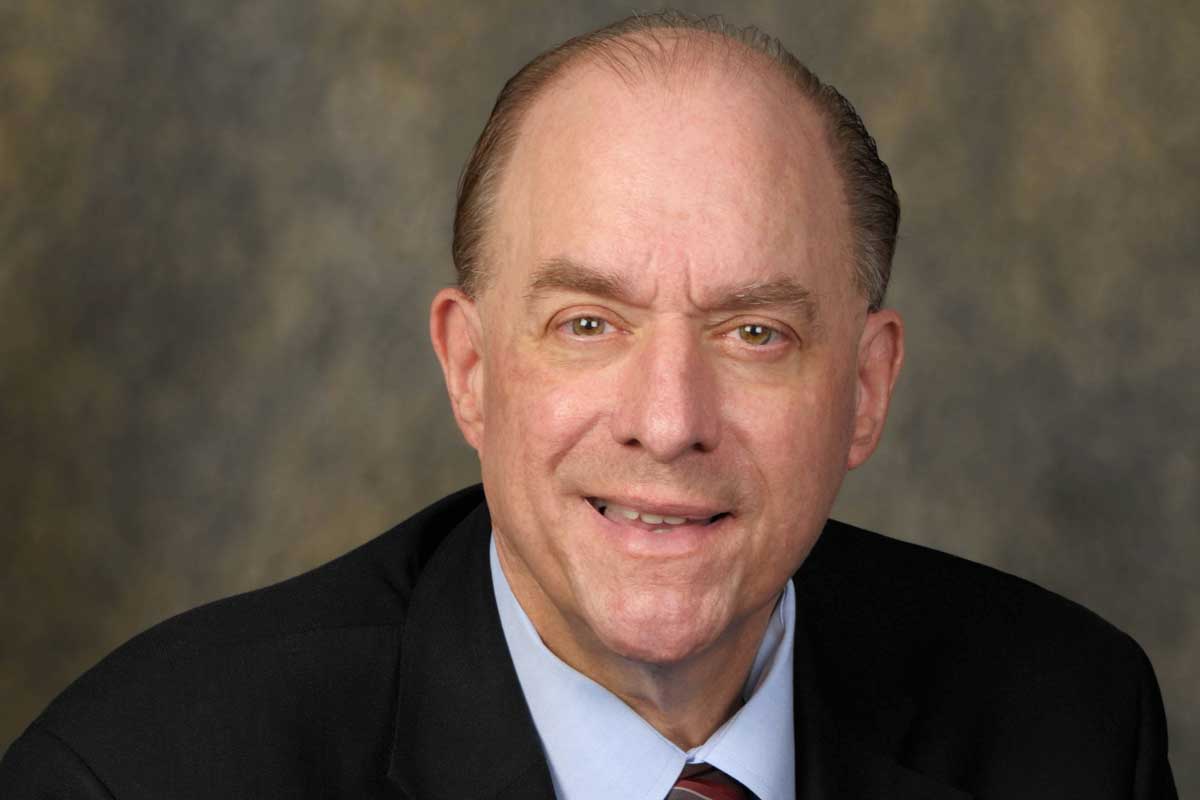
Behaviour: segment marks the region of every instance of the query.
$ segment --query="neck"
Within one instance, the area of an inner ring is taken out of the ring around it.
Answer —
[[[682,659],[666,663],[641,661],[623,656],[605,647],[582,621],[572,621],[562,615],[540,588],[506,568],[503,550],[498,548],[502,567],[511,590],[546,646],[562,661],[612,692],[678,748],[688,750],[706,742],[742,705],[742,693],[777,600],[736,621],[708,646]]]
[[[666,738],[684,751],[701,745],[743,705],[742,692],[767,626],[773,606],[768,606],[764,611],[747,620],[708,649],[684,661],[668,664],[649,664],[621,658],[596,659],[571,665],[598,682],[621,699]]]

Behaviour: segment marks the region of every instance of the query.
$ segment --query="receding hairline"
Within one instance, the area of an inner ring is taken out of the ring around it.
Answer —
[[[597,41],[569,56],[542,88],[548,90],[589,66],[603,67],[633,87],[653,79],[658,87],[679,88],[672,80],[685,80],[690,84],[699,71],[725,76],[751,69],[783,86],[792,88],[783,72],[783,66],[766,54],[739,40],[719,32],[695,28],[663,28],[630,30],[610,38]]]
[[[642,15],[638,13],[594,31],[574,37],[532,59],[506,82],[461,175],[454,221],[452,251],[459,286],[471,296],[479,296],[494,275],[491,228],[496,215],[499,184],[509,175],[513,154],[526,132],[529,113],[541,100],[583,70],[599,66],[631,86],[652,81],[659,89],[675,87],[683,91],[694,84],[698,72],[716,73],[728,80],[753,70],[756,89],[776,95],[784,107],[795,108],[796,119],[806,110],[816,122],[817,143],[829,157],[840,196],[849,213],[850,244],[854,283],[868,302],[868,312],[880,309],[888,286],[897,239],[900,207],[887,165],[879,157],[876,143],[852,104],[833,85],[825,83],[776,38],[752,26],[738,27],[727,23],[719,16],[698,17],[671,10]]]
[[[717,32],[685,28],[635,30],[595,43],[556,65],[554,71],[523,104],[512,123],[512,137],[493,167],[495,181],[493,201],[499,198],[512,175],[512,165],[522,143],[530,139],[529,125],[537,110],[552,103],[556,95],[571,91],[575,84],[597,74],[616,77],[629,92],[646,91],[684,94],[695,89],[698,82],[706,78],[724,82],[740,83],[754,91],[766,89],[779,101],[779,109],[797,121],[807,116],[819,150],[815,155],[828,166],[842,209],[849,211],[844,178],[838,165],[822,111],[785,73],[786,67],[746,43]],[[489,227],[498,219],[499,207],[490,212]],[[853,259],[853,242],[847,242],[846,258]],[[750,72],[767,80],[759,83],[746,76]],[[482,249],[489,250],[495,238],[489,235]],[[494,263],[498,254],[491,251],[489,260]]]
[[[746,72],[762,78],[761,82],[750,81],[753,88],[772,90],[795,106],[796,113],[807,113],[820,123],[824,122],[819,106],[788,78],[784,65],[746,43],[719,32],[693,28],[649,28],[630,31],[592,43],[567,57],[524,103],[515,120],[513,141],[497,167],[504,174],[517,144],[525,135],[525,127],[533,111],[556,93],[569,90],[573,83],[585,79],[589,73],[600,72],[615,76],[630,90],[645,89],[683,93],[693,88],[699,79],[707,77],[725,81],[745,80]],[[832,162],[832,145],[821,123],[822,144]]]

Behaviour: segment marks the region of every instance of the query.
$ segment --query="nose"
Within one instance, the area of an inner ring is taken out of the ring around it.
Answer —
[[[718,388],[711,364],[707,363],[695,331],[688,331],[685,322],[649,335],[637,345],[628,361],[623,365],[616,411],[611,422],[614,438],[624,446],[642,448],[658,462],[667,463],[691,451],[709,452],[717,448],[721,433]]]

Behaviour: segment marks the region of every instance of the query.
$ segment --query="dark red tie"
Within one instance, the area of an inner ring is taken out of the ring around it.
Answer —
[[[715,768],[705,764],[687,766],[665,800],[751,800],[751,794],[740,784]]]

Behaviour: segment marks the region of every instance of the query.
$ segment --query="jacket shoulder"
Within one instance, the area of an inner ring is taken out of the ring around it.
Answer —
[[[159,623],[122,645],[90,671],[119,672],[140,662],[159,660],[176,651],[196,652],[254,645],[322,631],[402,626],[410,595],[422,568],[447,533],[483,499],[473,487],[445,497],[369,541],[316,568],[273,585],[207,603]]]
[[[985,782],[993,796],[1062,796],[1072,786],[1078,796],[1172,797],[1161,696],[1147,656],[1133,639],[1085,607],[1023,579],[955,556],[831,521],[797,577],[798,614],[810,631],[822,683],[836,694],[849,724],[865,731],[864,738],[888,736],[879,727],[881,708],[896,711],[891,718],[906,720],[898,746],[908,764],[966,789],[980,792]],[[1133,785],[1162,789],[1130,795]]]
[[[1132,641],[1120,630],[1084,606],[1019,577],[964,558],[831,520],[797,577],[807,603],[820,611],[819,620],[835,617],[842,632],[859,631],[884,645],[902,652],[917,647],[925,651],[945,652],[957,648],[980,648],[995,656],[1005,653],[1030,657],[1037,652],[1070,660],[1094,650],[1127,650]]]
[[[364,775],[377,773],[380,750],[390,738],[401,637],[410,597],[422,568],[448,532],[482,500],[481,492],[470,489],[451,495],[337,559],[278,584],[209,603],[162,622],[125,643],[74,682],[33,723],[14,751],[27,754],[50,742],[77,755],[117,797],[139,796],[138,785],[163,787],[174,776],[188,775],[202,786],[211,777],[213,791],[228,785],[231,774],[282,779],[301,764],[319,773],[328,756],[305,748],[321,747],[341,760],[331,770]],[[196,763],[222,764],[221,775],[205,776]]]

